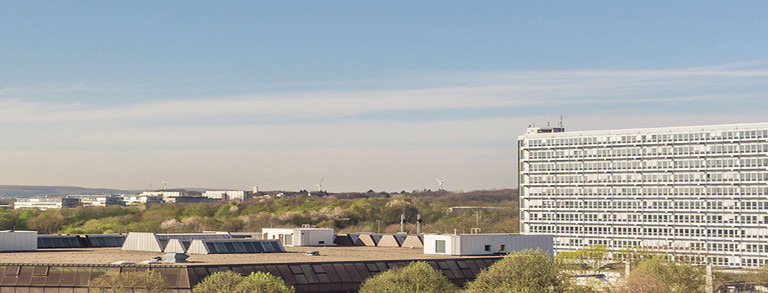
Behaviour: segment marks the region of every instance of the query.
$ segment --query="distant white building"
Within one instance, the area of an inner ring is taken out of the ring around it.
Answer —
[[[205,191],[203,194],[204,197],[223,200],[238,201],[243,201],[251,198],[253,193],[251,191],[232,190],[228,191]]]
[[[551,235],[531,235],[492,233],[485,234],[425,234],[423,243],[424,247],[424,254],[430,254],[453,255],[459,256],[468,255],[480,255],[503,254],[530,249],[534,250],[540,249],[550,255],[553,255],[553,249],[554,237]]]
[[[173,202],[175,201],[170,198],[181,197],[186,196],[186,193],[182,191],[145,191],[138,195],[143,196],[159,196],[163,198],[164,202]]]
[[[209,197],[199,196],[182,196],[178,197],[169,197],[165,199],[165,202],[172,203],[209,203],[216,202],[220,201],[220,199],[208,198]]]
[[[262,239],[278,239],[285,246],[323,246],[334,245],[334,230],[330,228],[262,228]]]
[[[78,198],[83,206],[99,206],[103,207],[110,206],[121,206],[125,205],[122,198],[117,195],[108,194],[104,195],[68,195],[67,198]]]
[[[39,197],[21,198],[17,198],[14,204],[14,209],[28,209],[37,208],[43,210],[49,209],[72,208],[80,205],[80,198],[71,198],[59,196],[37,196]]]

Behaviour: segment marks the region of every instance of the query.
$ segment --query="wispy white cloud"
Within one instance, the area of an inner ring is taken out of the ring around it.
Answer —
[[[367,91],[324,91],[217,97],[207,99],[144,101],[135,103],[105,104],[26,102],[20,99],[0,99],[0,121],[32,122],[36,121],[55,122],[106,120],[121,121],[198,117],[203,120],[213,117],[242,116],[288,119],[343,117],[373,112],[432,109],[466,109],[508,107],[527,107],[574,104],[629,103],[654,103],[675,101],[722,100],[749,97],[742,92],[743,78],[758,78],[751,86],[756,89],[764,90],[767,86],[761,84],[768,76],[768,70],[742,70],[704,67],[698,68],[659,70],[598,70],[511,72],[445,75],[446,80],[463,80],[459,86],[449,85],[418,89],[398,89]],[[35,88],[31,92],[45,93],[86,90],[84,85],[58,86],[48,90]],[[740,92],[708,94],[707,89],[737,87]],[[0,96],[13,96],[15,89],[0,89]],[[762,93],[755,89],[752,94]]]
[[[418,84],[420,79],[431,87],[401,89],[390,79],[388,89],[370,90],[329,90],[286,93],[269,93],[176,100],[168,99],[114,103],[61,102],[54,100],[58,93],[107,93],[115,88],[131,89],[125,84],[96,86],[82,85],[0,89],[0,159],[5,163],[0,175],[11,183],[47,184],[52,183],[142,188],[159,173],[175,175],[179,186],[227,186],[245,188],[257,181],[266,181],[282,188],[307,188],[296,185],[296,178],[337,177],[337,190],[398,189],[429,188],[420,184],[437,176],[450,178],[455,189],[514,187],[514,146],[517,135],[551,109],[583,108],[569,114],[567,127],[579,130],[743,122],[756,122],[765,118],[753,109],[756,103],[764,103],[768,85],[768,70],[747,69],[739,65],[659,70],[601,70],[465,73],[444,73],[409,77],[408,84]],[[698,106],[706,103],[729,104],[730,110],[711,109],[707,114]],[[424,111],[450,112],[439,119],[420,118]],[[509,109],[510,115],[483,116],[495,109]],[[464,112],[480,111],[478,115],[460,115]],[[364,119],[369,115],[379,115],[380,119]],[[616,105],[632,105],[631,111]],[[25,94],[37,96],[34,100],[25,98]],[[75,167],[80,172],[67,172]]]

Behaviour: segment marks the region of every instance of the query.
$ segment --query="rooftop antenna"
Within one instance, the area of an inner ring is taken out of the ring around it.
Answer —
[[[564,117],[568,117],[566,116],[565,116],[561,114],[560,113],[559,118],[560,116],[559,127],[562,128],[564,127],[563,120]]]
[[[445,181],[446,180],[434,179],[438,182],[439,186],[439,191],[444,190],[443,186]]]
[[[318,192],[322,192],[322,183],[324,179],[324,178],[323,176],[317,185],[316,183],[316,186],[318,190]]]

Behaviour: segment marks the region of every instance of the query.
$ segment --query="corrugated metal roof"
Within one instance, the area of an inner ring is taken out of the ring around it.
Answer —
[[[236,265],[66,265],[40,264],[0,264],[0,286],[16,291],[40,291],[44,289],[62,288],[78,292],[86,289],[89,281],[108,272],[125,272],[151,270],[159,271],[165,278],[172,292],[187,292],[208,275],[218,271],[231,270],[246,275],[257,271],[268,272],[283,279],[289,284],[294,286],[298,292],[345,292],[358,290],[362,281],[386,270],[407,265],[411,261],[392,260],[390,261],[356,261],[313,263],[240,264]],[[462,285],[467,281],[472,280],[483,269],[501,259],[502,258],[467,258],[426,260],[432,267],[439,270],[455,284]]]

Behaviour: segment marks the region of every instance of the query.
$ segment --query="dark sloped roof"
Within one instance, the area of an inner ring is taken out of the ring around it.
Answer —
[[[123,244],[127,236],[118,234],[88,234],[84,236],[87,240],[87,245],[90,247],[121,247]]]
[[[365,279],[392,268],[406,266],[411,260],[392,260],[390,261],[358,261],[299,263],[272,263],[225,265],[78,265],[42,264],[0,264],[0,287],[15,287],[16,291],[40,291],[44,288],[64,288],[68,291],[81,292],[87,288],[89,281],[108,272],[124,272],[148,270],[157,270],[164,276],[172,292],[187,292],[204,278],[217,271],[231,270],[244,275],[257,271],[268,272],[283,279],[289,284],[294,286],[298,292],[341,292],[356,291]],[[472,279],[483,269],[502,258],[464,258],[425,260],[433,267],[439,270],[454,283],[460,286]]]
[[[334,238],[334,244],[338,245],[339,246],[354,246],[355,244],[353,243],[351,238],[346,234],[336,234]]]
[[[37,243],[38,248],[78,248],[82,246],[76,235],[57,235],[53,234],[49,235],[42,235],[38,234],[37,239]]]

